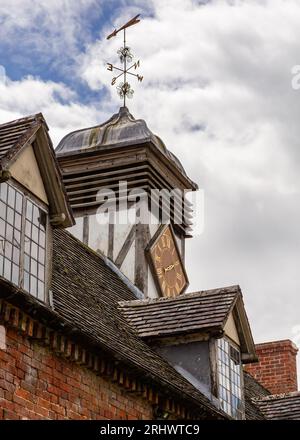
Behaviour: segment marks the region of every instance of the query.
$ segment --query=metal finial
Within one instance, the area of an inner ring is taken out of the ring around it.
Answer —
[[[133,98],[134,91],[131,86],[127,80],[127,75],[135,76],[140,83],[143,79],[143,76],[134,73],[130,70],[134,68],[135,71],[140,65],[140,61],[139,60],[131,65],[130,67],[127,67],[128,63],[131,63],[134,57],[132,53],[130,48],[126,44],[126,28],[131,26],[140,22],[138,18],[141,14],[138,14],[121,27],[118,29],[116,29],[106,38],[109,39],[115,36],[122,30],[124,35],[123,42],[123,46],[117,52],[118,56],[119,54],[120,61],[123,65],[123,68],[117,67],[110,63],[107,63],[107,70],[112,71],[116,71],[121,72],[111,80],[111,85],[115,85],[117,80],[123,75],[123,80],[117,87],[117,92],[124,103],[124,108],[126,105],[126,98]]]

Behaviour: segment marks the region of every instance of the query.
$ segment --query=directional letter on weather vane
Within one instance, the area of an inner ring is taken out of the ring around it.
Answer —
[[[122,30],[124,37],[123,46],[117,52],[119,56],[120,60],[124,67],[122,68],[117,67],[110,63],[107,63],[107,70],[121,72],[111,80],[111,85],[114,85],[118,79],[123,75],[123,81],[117,87],[117,91],[120,97],[124,102],[124,107],[126,104],[126,98],[132,98],[134,91],[131,87],[127,80],[127,75],[131,75],[137,78],[140,83],[143,79],[143,76],[136,74],[131,71],[132,69],[136,70],[140,66],[140,62],[139,60],[131,65],[130,67],[127,67],[129,63],[131,63],[134,58],[130,48],[126,44],[126,28],[131,26],[140,22],[141,21],[137,18],[141,15],[139,14],[133,18],[117,30],[116,29],[106,38],[109,39],[115,36]]]

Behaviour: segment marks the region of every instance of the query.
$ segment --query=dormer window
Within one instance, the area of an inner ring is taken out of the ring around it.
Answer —
[[[47,209],[31,197],[11,183],[4,182],[0,184],[0,275],[28,292],[41,301],[45,301],[46,267],[46,240],[48,217]]]
[[[223,410],[235,419],[244,419],[244,411],[242,385],[242,369],[240,351],[238,347],[226,338],[222,338],[217,340],[218,364],[218,379],[219,399]]]

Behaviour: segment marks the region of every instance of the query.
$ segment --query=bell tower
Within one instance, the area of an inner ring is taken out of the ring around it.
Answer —
[[[121,30],[123,34],[123,45],[118,51],[121,67],[107,63],[107,69],[116,75],[110,84],[117,86],[118,93],[124,104],[106,123],[73,132],[64,137],[56,149],[56,155],[62,170],[64,182],[77,224],[71,229],[72,233],[94,250],[101,253],[115,264],[126,277],[138,287],[144,297],[174,296],[183,292],[189,283],[184,267],[185,239],[191,235],[190,227],[191,207],[185,197],[185,192],[197,190],[197,186],[187,175],[179,160],[166,147],[161,139],[150,131],[144,120],[134,118],[126,106],[126,99],[132,97],[134,92],[128,81],[128,77],[142,81],[143,77],[134,72],[140,65],[139,61],[133,63],[133,55],[126,42],[126,30],[140,21],[137,15],[120,28],[113,31],[106,39],[114,38]],[[119,77],[123,81],[118,84]]]
[[[103,124],[73,132],[64,137],[56,149],[56,155],[62,170],[64,182],[77,224],[72,228],[71,232],[94,250],[100,252],[112,260],[129,279],[142,291],[145,296],[155,297],[160,296],[154,279],[156,275],[151,269],[147,255],[147,248],[153,238],[168,219],[164,219],[162,193],[169,194],[175,189],[178,203],[171,200],[169,212],[172,231],[181,259],[184,265],[185,239],[191,235],[189,224],[189,207],[183,216],[184,204],[179,191],[196,190],[197,186],[186,174],[180,162],[166,147],[160,138],[152,133],[143,120],[134,118],[126,107],[121,107],[119,111]],[[104,200],[108,207],[110,220],[103,222],[101,217]],[[114,213],[116,218],[112,219]]]

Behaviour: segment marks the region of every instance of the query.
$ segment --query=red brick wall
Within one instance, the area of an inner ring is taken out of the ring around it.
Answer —
[[[259,362],[253,364],[249,364],[244,368],[267,389],[273,394],[278,394],[297,391],[297,374],[296,357],[298,349],[292,341],[287,340],[258,344],[255,347]]]
[[[6,350],[0,349],[0,419],[152,419],[152,405],[141,397],[128,392],[108,379],[98,376],[90,370],[55,355],[47,348],[18,334],[14,329],[8,329],[6,336]]]

